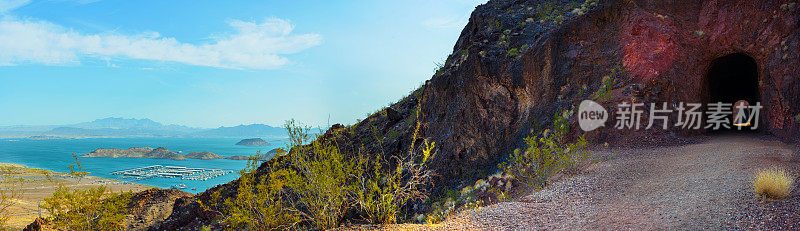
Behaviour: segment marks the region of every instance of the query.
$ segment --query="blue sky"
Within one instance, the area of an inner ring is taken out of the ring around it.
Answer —
[[[431,77],[435,62],[443,60],[448,55],[473,9],[486,0],[400,1],[196,1],[50,0],[41,1],[19,0],[0,0],[0,121],[0,125],[48,125],[77,123],[106,117],[149,118],[159,122],[197,127],[213,127],[257,123],[279,125],[291,118],[313,126],[340,123],[349,124],[399,99]]]

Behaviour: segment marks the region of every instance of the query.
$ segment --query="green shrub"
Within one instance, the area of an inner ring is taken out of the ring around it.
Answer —
[[[400,206],[413,199],[423,199],[427,195],[422,187],[428,180],[432,173],[425,169],[425,164],[433,154],[434,143],[427,144],[420,153],[412,151],[406,154],[372,157],[359,152],[351,153],[342,153],[336,143],[341,131],[333,131],[334,139],[323,139],[319,136],[309,143],[308,128],[298,127],[293,120],[286,123],[289,136],[291,151],[283,158],[273,160],[268,163],[267,172],[257,174],[260,154],[251,158],[246,169],[242,170],[236,195],[220,203],[220,191],[213,193],[211,203],[207,204],[198,201],[203,209],[215,212],[222,216],[222,221],[232,229],[262,230],[269,229],[328,229],[338,227],[347,211],[359,211],[362,216],[372,223],[383,224],[396,222]],[[395,159],[395,166],[387,167],[380,157]]]
[[[78,158],[77,154],[73,153],[72,153],[75,163],[74,165],[69,165],[68,168],[71,172],[67,173],[69,175],[76,178],[79,183],[89,172],[84,169]]]
[[[585,13],[593,7],[598,4],[598,0],[587,0],[580,4],[576,2],[570,2],[562,5],[558,5],[557,3],[550,1],[538,5],[534,12],[536,15],[539,22],[547,22],[555,24],[560,24],[564,21],[566,17],[565,13],[569,12],[577,15],[581,15]]]
[[[601,85],[595,93],[591,95],[592,100],[601,101],[606,101],[610,99],[612,95],[611,93],[618,83],[618,80],[625,70],[620,66],[616,66],[611,69],[611,74],[604,76],[601,81]]]
[[[550,22],[556,24],[560,24],[564,19],[562,13],[564,11],[553,2],[546,2],[548,3],[539,4],[536,8],[535,13],[540,22]]]
[[[588,158],[588,151],[585,150],[587,143],[581,136],[574,142],[567,142],[569,130],[567,122],[572,113],[571,111],[565,111],[555,116],[552,123],[552,128],[544,131],[541,137],[537,136],[530,136],[524,139],[526,146],[524,151],[516,150],[509,158],[508,162],[500,164],[501,172],[491,176],[486,180],[482,179],[477,181],[473,186],[466,186],[459,192],[451,190],[446,192],[444,196],[431,203],[431,211],[424,216],[426,224],[436,224],[462,212],[477,209],[482,206],[508,200],[513,189],[512,178],[520,182],[538,188],[544,187],[555,174],[562,173],[573,173],[577,170],[580,163]],[[499,187],[491,187],[488,182],[497,177],[508,180]]]
[[[504,172],[513,176],[521,182],[539,188],[541,188],[547,185],[549,179],[556,174],[565,171],[572,171],[576,170],[579,162],[588,158],[588,151],[585,150],[587,143],[583,137],[578,137],[577,141],[573,142],[566,142],[569,129],[567,122],[571,112],[567,111],[555,116],[551,130],[545,130],[541,136],[530,136],[524,139],[525,143],[525,150],[516,149],[506,164],[500,164]]]
[[[58,185],[52,196],[44,199],[45,203],[41,206],[49,212],[54,226],[57,230],[119,230],[123,229],[123,223],[127,210],[127,206],[133,193],[129,192],[119,194],[113,192],[105,186],[90,187],[84,190],[78,189],[71,190],[59,182]],[[67,175],[74,177],[79,181],[89,173],[83,168],[76,154],[72,153],[76,164],[67,166],[71,170]],[[49,172],[44,171],[45,176],[54,183],[57,182],[50,178]]]
[[[240,171],[240,176],[236,196],[222,201],[221,200],[220,190],[213,192],[211,198],[210,205],[205,204],[201,201],[197,201],[203,209],[210,211],[214,211],[223,216],[222,223],[228,225],[229,228],[234,230],[241,229],[253,230],[286,229],[294,228],[300,221],[299,216],[290,208],[286,207],[282,200],[281,193],[282,186],[283,181],[272,179],[272,174],[263,175],[260,179],[255,176],[262,157],[260,153],[255,154],[257,155],[249,157],[247,167]]]
[[[509,57],[515,57],[519,55],[520,53],[518,49],[516,48],[511,48],[513,49],[509,49],[507,53]]]
[[[125,217],[126,207],[132,194],[131,192],[119,194],[112,192],[104,186],[92,187],[85,190],[73,189],[72,191],[61,183],[51,197],[44,199],[45,203],[43,206],[50,214],[56,229],[78,230],[119,230],[123,229],[123,221]]]
[[[425,223],[430,224],[437,224],[445,220],[462,212],[479,208],[484,205],[483,201],[470,198],[465,198],[462,196],[448,196],[446,200],[435,203],[432,205],[433,211],[427,214],[425,218]]]
[[[322,141],[318,139],[309,146],[295,145],[297,150],[290,154],[293,169],[285,168],[271,173],[272,178],[286,182],[286,186],[293,192],[298,199],[297,202],[308,211],[300,214],[311,222],[313,226],[323,229],[330,229],[338,226],[347,208],[347,194],[355,186],[351,178],[358,167],[355,162],[348,161],[335,145],[330,141]],[[294,129],[291,123],[287,125],[287,129]]]
[[[511,57],[516,57],[520,55],[527,50],[529,46],[526,44],[524,45],[522,45],[519,49],[515,48],[510,49],[507,51],[507,55]]]
[[[355,191],[357,195],[356,200],[366,217],[371,223],[378,224],[389,224],[397,222],[397,216],[400,212],[399,208],[410,200],[417,199],[425,199],[428,195],[423,187],[429,180],[432,175],[431,171],[426,170],[425,166],[434,154],[435,143],[429,143],[426,141],[420,155],[413,151],[409,152],[407,155],[393,156],[397,160],[395,169],[385,171],[379,158],[374,158],[371,164],[367,158],[361,156],[359,162],[362,167],[356,169],[363,170],[367,170],[371,168],[372,172],[365,174],[362,172],[358,172],[359,178],[359,186]]]
[[[614,79],[612,77],[608,76],[604,76],[601,81],[601,85],[597,91],[591,96],[592,100],[599,101],[606,101],[610,99],[612,95],[611,93],[612,93],[614,83]]]

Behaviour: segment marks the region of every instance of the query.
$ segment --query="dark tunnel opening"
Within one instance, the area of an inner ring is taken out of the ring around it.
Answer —
[[[755,105],[760,100],[758,70],[755,60],[743,53],[735,53],[715,59],[711,64],[707,74],[708,98],[707,103],[714,103],[721,102],[735,105],[731,108],[732,113],[728,117],[730,124],[730,128],[724,128],[713,132],[729,132],[734,131],[738,132],[753,131],[754,120],[747,121],[746,119],[742,118],[740,113],[735,107],[736,103],[743,100],[747,102],[747,105]],[[750,116],[751,110],[746,110],[745,114]],[[706,107],[707,112],[713,109]],[[759,123],[758,129],[764,125]],[[759,116],[760,121],[764,116]]]

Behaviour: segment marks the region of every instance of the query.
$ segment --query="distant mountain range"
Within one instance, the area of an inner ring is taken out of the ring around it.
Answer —
[[[67,138],[98,138],[102,137],[115,138],[142,137],[235,137],[239,138],[248,137],[274,138],[287,136],[285,129],[262,124],[241,125],[232,127],[222,127],[211,129],[195,128],[179,125],[166,125],[147,119],[130,119],[109,117],[111,118],[98,119],[90,122],[86,122],[68,125],[44,126],[0,126],[0,138],[24,138],[34,136],[41,136]]]
[[[260,124],[252,124],[250,125],[242,125],[231,127],[220,127],[218,128],[200,131],[196,133],[197,136],[208,137],[244,137],[240,134],[268,134],[273,137],[286,137],[287,135],[285,128],[276,127]],[[264,136],[254,136],[251,135],[247,137],[266,137]]]

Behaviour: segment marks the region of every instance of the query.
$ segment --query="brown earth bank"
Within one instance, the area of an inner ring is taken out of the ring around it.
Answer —
[[[616,0],[594,1],[492,0],[474,9],[451,54],[430,80],[401,100],[350,126],[333,125],[322,139],[335,139],[344,152],[362,149],[364,154],[383,158],[417,149],[424,140],[436,142],[436,154],[431,161],[431,169],[437,174],[429,188],[432,196],[468,185],[497,171],[497,165],[523,144],[523,138],[547,129],[555,114],[572,109],[583,100],[594,98],[613,114],[620,102],[643,103],[645,112],[650,111],[650,103],[666,103],[672,107],[680,102],[693,103],[727,102],[742,99],[759,102],[763,107],[758,121],[760,132],[773,135],[783,142],[796,142],[800,136],[800,83],[797,76],[800,57],[799,7],[796,0],[741,1],[727,0],[694,1]],[[583,135],[593,144],[608,143],[610,147],[636,147],[693,143],[706,132],[670,126],[666,129],[613,129],[610,120],[606,128],[582,133],[573,115],[569,121],[573,137]],[[172,215],[152,229],[194,229],[214,223],[218,215],[199,208],[196,200],[206,201],[213,192],[220,191],[224,199],[235,196],[237,180],[186,199],[179,199]],[[423,202],[414,201],[403,207],[405,214],[425,213],[431,207]],[[729,69],[741,70],[743,81],[725,81],[719,73]],[[261,174],[269,172],[265,164],[257,171]],[[659,217],[648,213],[641,218],[655,219]],[[670,114],[669,121],[676,121],[677,114]],[[641,119],[646,123],[649,119],[646,112]],[[347,135],[335,138],[332,133]]]
[[[791,172],[796,179],[800,174],[800,157],[795,148],[775,140],[758,136],[727,135],[712,138],[705,142],[681,146],[654,148],[629,148],[598,151],[600,155],[612,155],[613,159],[593,165],[577,175],[557,182],[540,191],[535,191],[512,202],[506,202],[463,212],[436,225],[415,225],[407,224],[382,227],[372,227],[366,226],[341,229],[366,230],[376,229],[387,230],[795,230],[800,229],[800,192],[796,187],[788,199],[776,201],[764,200],[755,195],[752,182],[756,171],[777,166]]]

